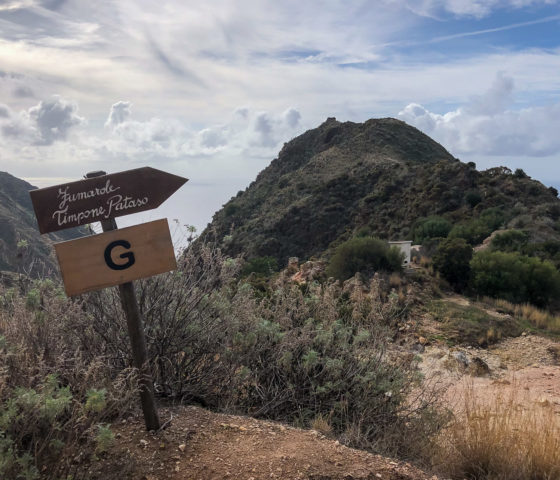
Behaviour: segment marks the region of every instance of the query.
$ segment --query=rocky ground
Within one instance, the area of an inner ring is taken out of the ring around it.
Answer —
[[[218,414],[193,406],[181,406],[161,409],[162,421],[171,420],[166,428],[158,433],[147,433],[140,416],[132,417],[121,423],[112,427],[116,437],[114,446],[91,465],[90,472],[94,479],[116,478],[114,472],[119,472],[118,477],[142,480],[215,480],[222,479],[257,480],[272,479],[341,480],[366,479],[411,480],[438,479],[406,463],[396,461],[343,446],[336,440],[327,438],[314,430],[302,430],[272,422],[260,421],[246,417]]]
[[[506,339],[487,349],[469,347],[463,348],[459,347],[449,348],[435,345],[427,347],[422,355],[421,368],[426,376],[433,382],[437,381],[448,387],[446,396],[449,406],[456,411],[460,411],[467,391],[473,392],[478,400],[484,402],[492,402],[498,394],[507,398],[515,396],[516,402],[528,408],[543,406],[550,406],[560,415],[560,365],[558,359],[558,342],[535,335],[524,335],[519,337]]]

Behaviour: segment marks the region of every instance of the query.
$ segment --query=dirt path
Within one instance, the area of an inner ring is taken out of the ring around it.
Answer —
[[[197,407],[185,406],[162,409],[161,416],[164,421],[172,417],[170,425],[162,432],[155,434],[147,434],[140,418],[134,418],[112,427],[117,437],[114,445],[90,470],[99,479],[116,478],[110,474],[120,470],[119,479],[164,480],[215,480],[222,479],[257,480],[284,479],[332,480],[372,479],[403,480],[437,479],[407,464],[345,447],[334,440],[326,438],[317,432],[301,430],[272,422],[259,421],[245,417],[216,414]]]

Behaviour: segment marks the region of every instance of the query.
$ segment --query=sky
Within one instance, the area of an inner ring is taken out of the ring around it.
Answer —
[[[474,161],[479,169],[503,165],[512,169],[521,168],[546,185],[560,187],[560,0],[237,0],[192,1],[188,0],[100,0],[93,2],[73,0],[0,0],[0,169],[41,187],[82,179],[85,173],[99,169],[111,173],[149,165],[190,179],[188,183],[159,209],[119,220],[119,226],[167,217],[172,224],[205,227],[215,211],[252,181],[277,156],[284,143],[333,116],[342,121],[362,122],[370,118],[396,117],[424,131],[464,162]]]

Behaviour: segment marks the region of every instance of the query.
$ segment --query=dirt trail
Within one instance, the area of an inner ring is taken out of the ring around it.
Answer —
[[[160,433],[150,434],[146,432],[141,418],[135,417],[112,427],[117,437],[114,446],[90,469],[95,479],[115,478],[110,474],[120,470],[119,479],[160,480],[216,480],[221,479],[260,480],[281,479],[334,480],[371,479],[404,480],[437,479],[407,464],[346,447],[334,440],[326,438],[317,432],[297,429],[273,422],[261,421],[246,417],[216,414],[192,405],[161,409],[162,421],[172,418],[168,427]]]

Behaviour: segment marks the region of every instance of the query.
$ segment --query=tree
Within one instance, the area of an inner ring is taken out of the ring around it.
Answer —
[[[434,268],[451,284],[456,291],[462,291],[466,286],[468,282],[471,268],[470,264],[473,254],[472,247],[462,238],[451,238],[443,241],[438,247],[433,259]]]
[[[438,237],[447,237],[452,228],[452,224],[445,218],[437,216],[431,216],[419,221],[419,222],[414,228],[413,233],[415,243],[423,243],[426,239]]]
[[[513,229],[499,234],[492,238],[491,245],[491,250],[498,250],[507,252],[516,251],[520,251],[527,244],[528,240],[528,234],[520,230]]]
[[[346,280],[359,272],[365,275],[369,275],[378,270],[383,270],[391,272],[396,271],[400,271],[402,267],[403,255],[397,247],[391,247],[384,241],[374,237],[355,237],[343,243],[336,248],[327,268],[326,274],[342,280]]]
[[[545,306],[560,294],[560,274],[553,264],[548,261],[543,261],[538,258],[522,255],[517,252],[510,253],[497,251],[493,252],[487,250],[476,253],[471,262],[471,286],[479,294],[505,299],[514,303],[528,302],[541,307]]]

